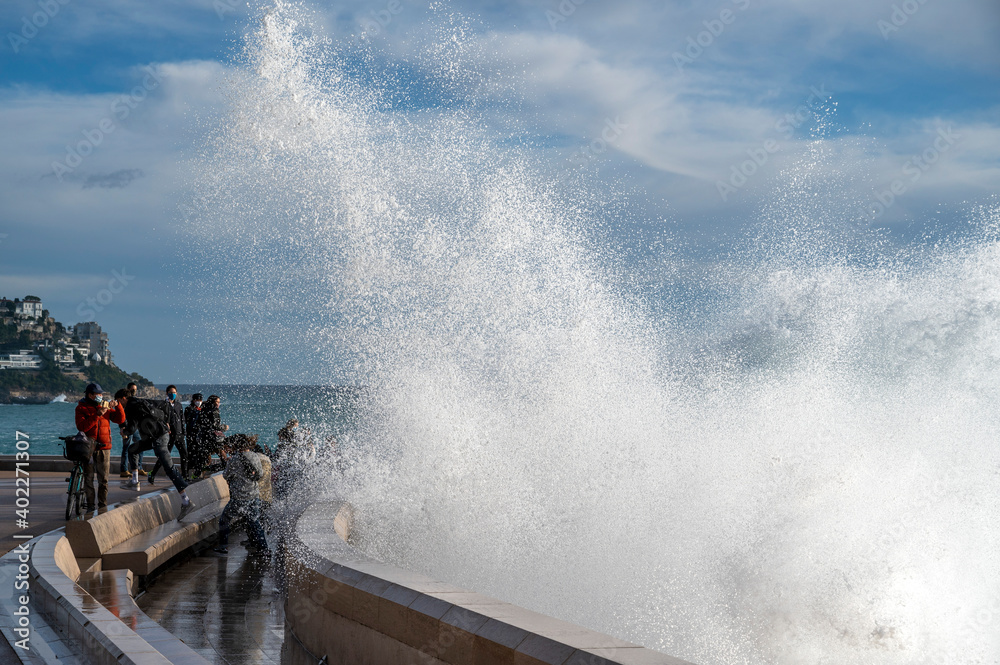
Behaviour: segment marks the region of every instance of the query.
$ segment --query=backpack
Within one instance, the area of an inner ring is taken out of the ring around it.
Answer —
[[[261,476],[251,464],[249,460],[249,455],[256,453],[245,451],[241,451],[240,456],[244,471],[244,475],[252,482],[258,482],[261,480]]]
[[[131,398],[130,407],[134,402],[133,415],[137,421],[137,428],[143,438],[159,438],[169,431],[167,424],[170,420],[170,415],[167,411],[170,407],[168,402],[161,400],[152,400],[137,398]]]
[[[92,458],[96,442],[95,440],[89,437],[83,432],[78,432],[78,435],[67,437],[59,437],[65,442],[64,453],[64,457],[69,460],[76,462],[85,462]]]

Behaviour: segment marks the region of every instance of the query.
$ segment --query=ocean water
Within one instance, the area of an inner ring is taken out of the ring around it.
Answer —
[[[239,432],[257,434],[261,444],[273,447],[276,443],[277,432],[291,418],[298,418],[303,426],[310,427],[319,437],[334,436],[347,445],[356,426],[357,404],[364,391],[347,387],[193,385],[177,385],[182,395],[201,391],[206,398],[213,393],[222,397],[221,414],[224,423],[230,425],[230,434]],[[57,437],[75,434],[74,414],[75,402],[58,402],[46,405],[0,405],[0,431],[6,434],[0,446],[0,454],[14,454],[16,430],[28,434],[32,453],[62,455],[62,443]],[[116,454],[121,446],[120,438],[115,436]]]
[[[753,231],[727,258],[704,265],[679,260],[669,279],[710,293],[696,313],[675,301],[653,303],[619,276],[637,268],[593,241],[587,230],[609,223],[586,204],[601,192],[568,191],[518,150],[487,132],[495,73],[479,71],[481,45],[447,4],[438,2],[439,30],[426,30],[412,66],[445,104],[428,109],[404,108],[375,47],[337,43],[297,2],[267,4],[227,82],[228,101],[203,153],[191,158],[190,232],[207,238],[196,245],[245,323],[225,321],[225,329],[249,330],[266,320],[269,346],[307,350],[313,367],[343,372],[344,358],[369,397],[357,406],[350,462],[339,490],[356,506],[360,539],[367,551],[388,561],[704,665],[997,663],[1000,658],[1000,475],[1000,412],[1000,208],[969,207],[967,237],[925,246],[894,247],[851,217],[858,207],[844,183],[865,173],[865,163],[836,169],[835,144],[820,138],[780,179],[750,225]]]

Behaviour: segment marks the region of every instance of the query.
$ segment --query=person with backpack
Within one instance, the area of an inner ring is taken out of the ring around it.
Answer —
[[[85,397],[78,402],[75,412],[75,423],[78,430],[95,442],[95,448],[91,457],[83,463],[84,473],[84,487],[88,512],[95,510],[95,500],[94,477],[97,476],[96,507],[102,509],[107,507],[108,483],[112,444],[112,439],[110,423],[123,424],[126,420],[126,415],[120,403],[114,401],[106,403],[103,399],[103,389],[97,383],[90,383],[85,390]]]
[[[219,541],[214,551],[224,554],[228,554],[228,539],[232,520],[242,517],[248,537],[247,546],[249,554],[265,554],[269,551],[261,521],[261,499],[259,483],[265,478],[262,462],[266,457],[253,451],[257,441],[252,437],[242,434],[232,436],[229,443],[232,452],[226,462],[224,477],[229,486],[229,500],[218,521],[219,531]]]
[[[187,478],[187,461],[188,457],[185,442],[185,420],[181,402],[178,396],[177,387],[172,384],[166,387],[167,401],[170,406],[170,440],[168,446],[168,453],[176,448],[180,457],[181,476]],[[146,479],[150,485],[155,484],[155,475],[162,465],[158,459],[156,463]]]
[[[172,417],[173,409],[168,401],[143,399],[131,395],[125,390],[119,390],[115,397],[123,404],[129,429],[133,428],[140,433],[140,440],[129,446],[128,452],[133,468],[131,477],[128,482],[122,484],[123,489],[140,489],[141,485],[136,467],[140,452],[151,449],[161,464],[180,495],[182,504],[178,520],[182,519],[195,507],[186,493],[187,483],[174,468],[171,461],[168,447],[171,432],[170,421]]]

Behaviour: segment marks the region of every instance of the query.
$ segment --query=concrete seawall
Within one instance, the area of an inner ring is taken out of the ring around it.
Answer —
[[[514,665],[691,665],[684,661],[605,635],[373,560],[348,544],[352,516],[348,504],[322,502],[311,505],[299,518],[286,549],[288,580],[285,623],[293,639],[285,640],[289,665],[313,665],[318,661],[341,665],[411,665],[415,664]]]

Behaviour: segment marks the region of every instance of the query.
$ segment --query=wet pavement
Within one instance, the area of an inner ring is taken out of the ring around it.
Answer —
[[[285,635],[283,607],[284,601],[269,558],[248,557],[245,548],[230,544],[228,555],[219,555],[210,550],[162,573],[135,602],[147,615],[213,663],[237,665],[279,664]],[[0,514],[8,517],[0,520],[0,555],[21,544],[28,535],[38,536],[65,525],[66,472],[35,472],[30,474],[30,504],[26,528],[19,525],[15,513],[15,489],[25,483],[16,483],[14,471],[0,471]],[[164,475],[153,487],[143,481],[142,493],[118,488],[119,478],[113,477],[109,483],[109,503],[134,501],[143,494],[170,486]],[[37,644],[62,648],[59,636],[43,625],[39,630]],[[8,642],[0,636],[0,665],[20,662]],[[77,661],[67,652],[55,651],[53,656],[68,664]],[[235,542],[244,536],[236,531],[232,537]]]
[[[34,536],[38,536],[64,526],[68,473],[31,471],[30,467],[17,474],[13,471],[0,471],[0,554],[4,554]],[[115,473],[109,480],[109,503],[133,501],[139,496],[165,486],[164,479],[159,479],[155,487],[143,482],[142,492],[120,489],[120,480]],[[0,635],[0,665],[21,662],[11,645]],[[42,628],[36,644],[60,645],[59,638],[47,628]],[[27,498],[27,512],[15,514],[17,498]],[[19,523],[22,514],[27,518]],[[62,652],[56,651],[57,656]]]
[[[280,663],[282,647],[285,638],[284,617],[284,600],[272,558],[248,556],[244,548],[238,545],[230,545],[228,555],[220,555],[209,550],[160,575],[145,593],[136,598],[136,603],[148,616],[211,662],[221,665],[259,665]]]
[[[15,479],[15,471],[0,471],[0,555],[21,543],[25,534],[37,536],[65,525],[65,512],[69,474],[58,472],[30,472]],[[143,480],[141,491],[120,489],[121,480],[116,472],[109,480],[108,504],[132,501],[147,493],[173,486],[166,477],[157,478],[154,486]],[[15,513],[16,499],[24,496],[24,492],[17,493],[17,489],[24,489],[28,485],[27,526],[21,526]]]

